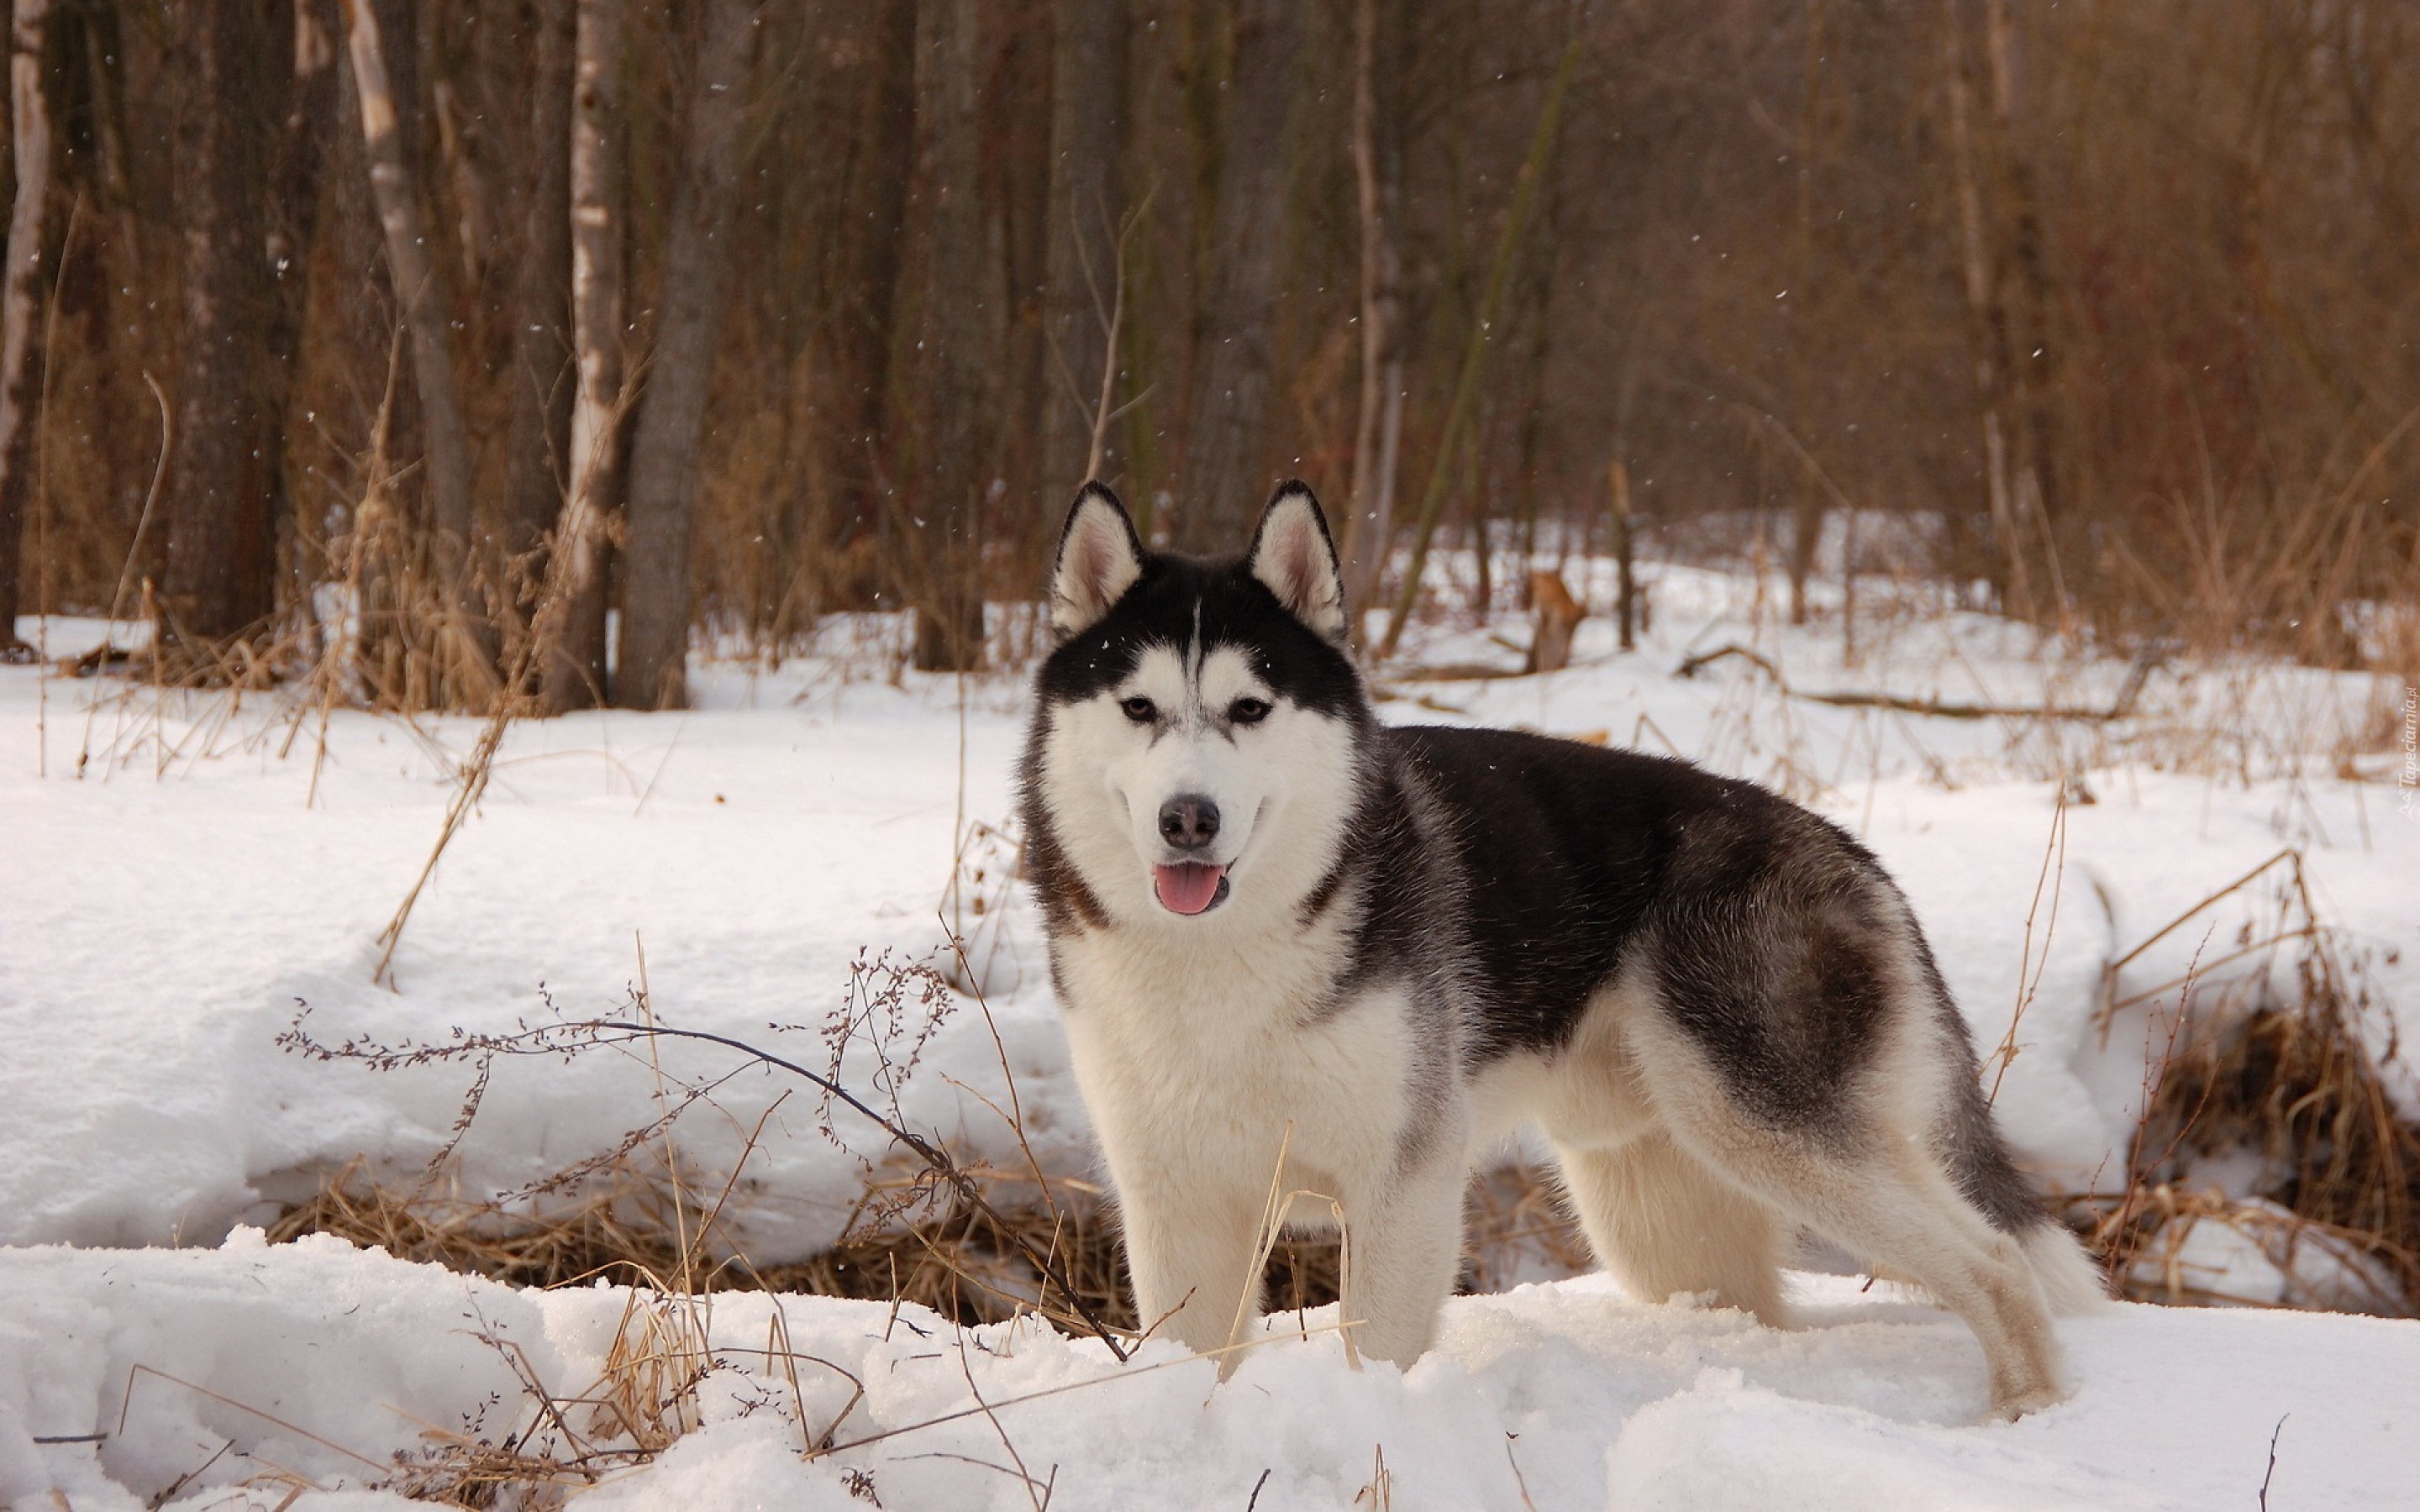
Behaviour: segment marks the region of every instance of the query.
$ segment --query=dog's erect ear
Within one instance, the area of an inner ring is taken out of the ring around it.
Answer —
[[[1290,480],[1280,486],[1263,515],[1249,555],[1251,573],[1301,622],[1329,640],[1342,643],[1348,632],[1340,563],[1324,515],[1307,485]]]
[[[1129,517],[1113,492],[1095,481],[1082,487],[1063,529],[1052,579],[1050,609],[1053,627],[1062,640],[1079,634],[1102,619],[1141,575],[1144,549]]]

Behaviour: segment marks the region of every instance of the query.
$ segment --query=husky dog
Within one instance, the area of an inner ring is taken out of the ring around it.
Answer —
[[[1474,1157],[1527,1122],[1543,1130],[1593,1253],[1640,1300],[1696,1292],[1782,1325],[1782,1247],[1803,1227],[1939,1298],[1981,1341],[1994,1411],[2009,1418],[2059,1399],[2049,1304],[2076,1309],[2101,1291],[2089,1262],[2024,1186],[1990,1119],[1969,1038],[1904,898],[1868,850],[1830,823],[1760,787],[1673,761],[1504,731],[1382,727],[1350,657],[1338,558],[1311,492],[1294,482],[1277,491],[1242,558],[1204,561],[1147,550],[1113,493],[1088,485],[1064,523],[1050,593],[1057,646],[1042,667],[1021,775],[1029,875],[1042,904],[1072,1058],[1116,1190],[1140,1318],[1199,1351],[1237,1342],[1257,1313],[1264,1215],[1344,1226],[1344,1305],[1359,1350],[1406,1365],[1423,1351],[1458,1270],[1465,1190]]]

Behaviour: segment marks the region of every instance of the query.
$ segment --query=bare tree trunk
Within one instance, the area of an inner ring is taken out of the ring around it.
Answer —
[[[266,365],[262,377],[262,432],[271,490],[273,528],[293,537],[296,507],[287,486],[285,469],[287,413],[302,356],[311,263],[328,147],[338,117],[335,0],[295,0],[292,8],[292,75],[288,109],[271,158],[267,255],[274,285],[270,324],[262,338]],[[300,551],[289,551],[287,568],[290,599],[307,603],[310,567]],[[305,614],[306,629],[318,632]]]
[[[551,576],[556,602],[547,607],[548,629],[540,633],[543,703],[555,713],[601,703],[607,691],[606,596],[612,526],[622,502],[621,429],[623,394],[622,110],[623,0],[577,0],[576,85],[569,160],[572,327],[578,385],[569,440],[569,483],[553,549],[565,557]]]
[[[1381,26],[1392,20],[1391,35],[1406,23],[1390,10],[1384,17],[1375,0],[1360,0],[1357,11],[1353,147],[1360,239],[1360,379],[1350,503],[1343,524],[1347,579],[1346,602],[1357,623],[1374,598],[1392,533],[1395,474],[1400,440],[1404,372],[1401,331],[1401,258],[1388,221],[1400,208],[1402,161],[1392,112],[1388,110],[1382,145],[1377,56]]]
[[[119,257],[139,267],[147,239],[142,221],[136,213],[130,148],[126,138],[123,79],[125,65],[123,33],[116,8],[88,6],[80,8],[85,34],[84,49],[90,99],[89,110],[97,174],[103,195],[114,209]]]
[[[177,59],[187,87],[179,120],[175,193],[185,247],[179,374],[165,501],[168,539],[162,607],[175,630],[207,642],[256,632],[273,609],[275,455],[267,445],[271,430],[262,337],[275,320],[276,281],[264,249],[270,131],[275,118],[266,86],[276,72],[265,65],[277,50],[263,7],[231,3],[192,5],[179,11]]]
[[[1514,317],[1526,325],[1528,369],[1514,430],[1517,458],[1515,471],[1516,504],[1521,532],[1522,583],[1532,583],[1539,550],[1540,481],[1548,402],[1547,379],[1558,328],[1554,319],[1563,215],[1560,175],[1550,179],[1535,252],[1531,253],[1522,311]],[[1567,539],[1557,546],[1557,572],[1569,549]]]
[[[1943,0],[1944,66],[1950,120],[1951,160],[1960,232],[1961,262],[1981,424],[1987,507],[2003,563],[2005,606],[2020,617],[2031,621],[2037,612],[2018,527],[2008,429],[2006,312],[1999,301],[1977,169],[1971,79],[1957,0]]]
[[[861,138],[850,144],[845,209],[854,230],[834,250],[832,362],[841,414],[830,434],[831,473],[839,482],[839,507],[824,545],[843,563],[865,562],[888,545],[895,522],[891,484],[879,463],[896,446],[900,399],[892,377],[898,315],[910,291],[902,265],[908,195],[915,162],[917,0],[880,0],[869,20],[868,59],[854,117],[866,123]],[[870,608],[879,602],[879,572],[844,569],[843,593],[852,607]]]
[[[2006,0],[1985,0],[1985,33],[1993,109],[1996,192],[2008,227],[2000,283],[2010,286],[1997,296],[2013,328],[2008,341],[2010,394],[2017,428],[2014,465],[2015,505],[2021,536],[2028,530],[2038,534],[2052,604],[2066,630],[2071,611],[2058,554],[2056,526],[2062,510],[2058,484],[2058,424],[2052,404],[2064,350],[2051,328],[2052,301],[2034,182],[2016,138],[2014,41]]]
[[[1528,579],[1528,589],[1533,611],[1533,639],[1524,662],[1525,672],[1533,674],[1559,671],[1568,667],[1576,626],[1586,618],[1586,607],[1572,594],[1559,571],[1532,568]]]
[[[913,471],[903,549],[917,613],[915,665],[922,671],[958,671],[980,666],[984,651],[980,533],[989,418],[985,364],[988,343],[976,85],[978,7],[973,0],[919,0],[916,35],[917,164],[910,220],[923,270],[914,346],[908,356],[914,408]]]
[[[62,311],[82,315],[82,335],[94,368],[91,429],[104,471],[102,488],[111,525],[130,537],[139,525],[152,471],[147,446],[156,442],[157,420],[147,412],[153,401],[140,378],[146,333],[160,311],[145,295],[160,263],[145,254],[160,221],[147,226],[137,214],[125,122],[124,85],[127,64],[120,17],[115,8],[85,5],[63,12],[79,28],[80,67],[69,66],[86,96],[82,114],[89,124],[90,148],[83,174],[92,181],[96,231],[91,260],[79,275],[89,280],[93,297]],[[159,581],[161,532],[146,528],[133,559],[133,573]]]
[[[1809,0],[1804,54],[1805,91],[1796,154],[1796,274],[1791,290],[1792,317],[1802,332],[1793,344],[1790,371],[1791,424],[1810,440],[1818,434],[1812,422],[1819,381],[1812,363],[1818,310],[1829,293],[1820,286],[1828,266],[1819,257],[1815,193],[1826,135],[1827,61],[1824,0]],[[1796,473],[1796,490],[1787,563],[1790,592],[1790,624],[1804,626],[1809,618],[1807,593],[1822,537],[1828,497],[1808,465],[1802,463]]]
[[[27,651],[14,633],[23,565],[23,540],[36,489],[44,353],[40,329],[54,275],[45,254],[51,175],[52,132],[42,69],[49,17],[48,0],[15,0],[10,34],[11,123],[16,189],[8,230],[5,281],[0,279],[0,660],[23,660]]]
[[[1045,410],[1044,511],[1051,518],[1065,508],[1089,472],[1096,404],[1094,395],[1108,359],[1106,311],[1116,291],[1119,226],[1125,209],[1121,157],[1126,130],[1129,9],[1123,0],[1059,0],[1055,12],[1047,271],[1049,400]],[[1113,473],[1118,461],[1105,455],[1100,471]]]
[[[690,548],[700,437],[721,326],[728,270],[730,211],[740,167],[738,135],[746,80],[757,29],[754,0],[708,0],[703,16],[694,88],[664,255],[663,288],[646,391],[632,440],[628,508],[629,541],[613,700],[622,706],[648,709],[686,707],[685,668],[691,617]]]
[[[475,577],[485,556],[472,498],[470,448],[456,392],[450,328],[452,304],[441,263],[431,255],[403,144],[397,98],[390,85],[377,18],[370,0],[346,0],[350,60],[360,104],[371,190],[382,228],[390,273],[409,338],[427,447],[425,461],[430,502],[429,535],[435,577],[457,632],[444,657],[448,702],[478,707],[495,693],[496,635]],[[397,46],[414,45],[410,38],[397,38]]]
[[[985,167],[1006,290],[1004,348],[991,391],[1001,424],[995,427],[993,474],[1006,486],[1010,511],[1007,545],[1024,560],[1040,560],[1045,542],[1054,541],[1058,514],[1067,495],[1052,501],[1045,477],[1048,418],[1064,405],[1065,387],[1053,368],[1048,318],[1050,224],[1052,31],[1037,8],[1025,23],[1002,24],[1000,11],[992,11],[995,41],[984,43],[991,62],[985,75],[982,136],[990,144]]]
[[[1461,455],[1462,488],[1474,560],[1474,579],[1470,608],[1482,624],[1493,609],[1494,569],[1489,492],[1481,484],[1481,458],[1494,405],[1482,399],[1480,413],[1465,438]]]
[[[534,9],[535,62],[531,79],[529,155],[519,262],[514,282],[509,383],[510,413],[505,481],[504,549],[511,561],[519,617],[526,626],[537,612],[535,585],[542,580],[544,541],[563,511],[574,381],[571,378],[569,327],[571,256],[569,171],[576,20],[574,0],[536,0]]]
[[[1620,649],[1625,652],[1636,650],[1636,584],[1634,569],[1634,515],[1627,463],[1618,456],[1609,464],[1608,474],[1611,503],[1611,548],[1616,568],[1616,594]]]
[[[1302,22],[1295,0],[1237,0],[1233,58],[1210,255],[1214,282],[1197,351],[1175,537],[1181,546],[1196,551],[1234,548],[1265,500],[1274,478],[1266,474],[1266,413],[1273,359],[1274,306],[1280,292],[1292,163],[1290,121],[1295,96]]]
[[[359,485],[347,501],[347,570],[358,567],[356,636],[350,648],[355,670],[372,702],[387,708],[420,709],[433,703],[426,615],[410,611],[407,600],[420,585],[420,575],[411,560],[423,502],[395,483],[396,471],[422,454],[418,400],[405,371],[400,313],[375,209],[360,188],[370,173],[366,147],[358,129],[359,89],[349,66],[334,68],[338,97],[334,129],[327,138],[328,178],[349,191],[328,197],[320,226],[330,274],[349,296],[335,306],[330,342],[349,355],[365,410],[353,447],[363,468]],[[399,31],[396,0],[380,0],[382,30]],[[406,98],[413,94],[403,61],[415,55],[407,50],[389,80],[404,79]]]

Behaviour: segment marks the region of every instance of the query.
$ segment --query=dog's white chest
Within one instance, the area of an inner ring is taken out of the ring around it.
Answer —
[[[1250,954],[1228,949],[1167,949],[1147,936],[1094,935],[1061,943],[1061,974],[1066,987],[1065,1024],[1075,1067],[1096,1126],[1116,1165],[1134,1157],[1256,1171],[1265,1183],[1280,1145],[1297,1174],[1352,1185],[1383,1170],[1394,1154],[1405,1113],[1410,1030],[1400,996],[1386,991],[1337,1002],[1331,994],[1333,949],[1314,933],[1278,944],[1264,940]]]

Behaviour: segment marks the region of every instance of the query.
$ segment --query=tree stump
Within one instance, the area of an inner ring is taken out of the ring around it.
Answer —
[[[1526,673],[1559,671],[1568,665],[1576,626],[1586,616],[1586,609],[1570,592],[1558,571],[1536,570],[1530,574],[1530,594],[1536,618],[1532,644],[1525,663]]]

